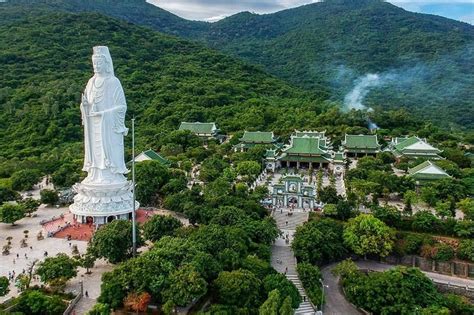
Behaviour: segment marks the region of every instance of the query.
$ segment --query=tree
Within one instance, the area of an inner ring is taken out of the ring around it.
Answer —
[[[435,209],[438,216],[442,218],[450,217],[453,215],[451,211],[450,210],[450,202],[444,202],[438,201],[440,202],[437,202]]]
[[[259,174],[261,169],[261,165],[257,162],[253,161],[243,161],[237,164],[237,173],[242,176],[247,176],[252,180],[256,178]]]
[[[151,296],[149,293],[145,292],[139,293],[132,292],[127,295],[127,296],[124,301],[124,306],[128,309],[137,313],[142,312],[146,312],[148,305],[151,300]]]
[[[336,217],[338,213],[337,212],[336,204],[333,204],[329,203],[325,205],[324,204],[324,209],[323,211],[325,216]]]
[[[53,184],[56,188],[61,187],[70,187],[76,183],[80,181],[81,166],[77,163],[66,162],[61,165],[51,176]]]
[[[44,261],[40,262],[36,270],[36,274],[40,276],[41,281],[49,285],[58,289],[64,286],[67,281],[77,275],[77,269],[78,263],[67,255],[62,252],[54,257],[47,257]]]
[[[282,301],[281,300],[280,291],[279,293],[278,289],[273,289],[268,295],[268,297],[266,301],[260,306],[259,311],[259,315],[277,315],[278,313],[279,308]]]
[[[351,203],[348,201],[343,200],[339,200],[337,204],[336,203],[337,217],[340,219],[344,221],[348,219],[352,216],[352,211],[353,207]]]
[[[56,204],[59,200],[59,196],[57,191],[48,189],[44,189],[40,191],[40,193],[41,203],[45,204],[52,205]]]
[[[412,210],[412,205],[417,202],[417,196],[416,192],[412,191],[413,190],[409,190],[404,193],[403,198],[405,205],[404,210],[409,213],[411,214]]]
[[[282,299],[286,298],[286,296],[290,296],[292,300],[292,307],[297,309],[302,300],[297,288],[291,281],[286,278],[286,276],[280,273],[275,273],[277,274],[272,274],[265,277],[263,281],[264,288],[266,292],[270,292],[274,290],[278,290],[280,294]]]
[[[366,214],[362,214],[357,217],[349,220],[344,229],[343,236],[345,244],[357,254],[360,255],[374,254],[383,257],[387,256],[392,250],[394,243],[394,231],[388,227],[385,223],[371,215]]]
[[[0,297],[3,296],[5,296],[10,291],[9,288],[9,279],[7,277],[3,276],[1,276],[0,279]]]
[[[440,223],[440,220],[430,212],[428,211],[420,211],[413,215],[412,228],[414,231],[427,232],[437,231]]]
[[[344,256],[346,252],[343,242],[342,234],[343,230],[341,225],[332,219],[322,219],[320,220],[310,221],[297,228],[292,245],[293,250],[297,258],[302,261],[318,265],[338,260]]]
[[[0,204],[1,204],[8,201],[14,201],[20,199],[20,194],[13,190],[9,188],[0,186]]]
[[[95,261],[96,258],[92,255],[90,253],[86,253],[81,259],[80,263],[83,268],[86,268],[86,274],[91,274],[90,269],[94,267]]]
[[[388,225],[394,227],[398,227],[401,221],[401,214],[399,210],[395,207],[391,206],[385,206],[383,207],[376,207],[373,212],[374,216],[382,221]]]
[[[25,209],[21,204],[5,203],[0,207],[0,218],[1,222],[10,224],[15,225],[15,222],[25,217]]]
[[[357,306],[362,308],[374,314],[415,314],[417,309],[434,306],[442,306],[443,301],[441,295],[437,290],[433,282],[428,278],[417,268],[400,267],[400,266],[383,272],[373,272],[366,274],[360,272],[352,273],[342,279],[347,298]]]
[[[144,238],[153,242],[158,240],[167,235],[173,235],[176,229],[180,228],[182,225],[181,221],[169,215],[164,216],[158,215],[154,215],[151,219],[144,224],[142,228]]]
[[[50,315],[58,315],[63,314],[66,308],[66,304],[63,302],[61,297],[55,295],[51,296],[47,295],[41,291],[35,290],[29,290],[22,293],[19,298],[18,303],[15,310],[24,314],[39,315],[47,314]]]
[[[320,189],[319,198],[323,203],[329,203],[336,204],[339,200],[340,199],[337,193],[337,191],[335,187],[330,186]]]
[[[189,265],[184,265],[169,275],[169,280],[170,285],[163,293],[163,298],[167,301],[172,301],[174,305],[181,306],[185,306],[204,295],[207,291],[207,283],[203,277],[197,272],[193,266]]]
[[[284,300],[280,308],[279,313],[281,315],[293,315],[294,313],[294,309],[293,311],[291,297],[289,296],[287,296]]]
[[[25,213],[30,214],[36,211],[40,205],[41,204],[40,201],[36,200],[32,198],[25,198],[19,202],[24,208],[25,209]]]
[[[153,205],[157,204],[157,200],[160,189],[168,182],[170,178],[170,174],[168,168],[158,161],[149,160],[151,161],[144,161],[136,164],[136,196],[142,205]]]
[[[34,185],[40,181],[41,177],[41,173],[39,170],[35,169],[24,169],[16,172],[12,174],[11,178],[12,184],[12,189],[18,191],[23,191],[32,189]]]
[[[88,247],[88,253],[97,258],[104,258],[113,264],[123,261],[132,256],[132,224],[130,221],[122,220],[114,220],[114,221],[100,227],[94,235]],[[142,240],[137,230],[136,241],[137,239],[137,247],[142,246]]]
[[[436,191],[433,187],[429,186],[427,186],[421,188],[421,199],[425,202],[430,206],[434,206],[437,202],[438,200],[437,196]]]
[[[87,314],[88,315],[110,315],[110,307],[106,304],[100,303],[96,303],[93,307]]]
[[[464,218],[469,220],[473,220],[474,222],[474,199],[470,198],[465,198],[457,203],[457,207],[464,213]]]
[[[221,304],[250,308],[258,307],[261,303],[262,297],[262,282],[254,274],[247,270],[239,269],[240,270],[226,271],[221,272],[218,277],[214,282],[216,290],[217,301]]]
[[[323,298],[322,294],[323,294],[321,286],[321,282],[322,276],[319,268],[308,263],[297,263],[297,271],[300,279],[310,300],[315,304],[319,304]]]

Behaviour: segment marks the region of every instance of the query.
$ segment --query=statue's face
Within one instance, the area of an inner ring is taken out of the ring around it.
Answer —
[[[102,74],[106,73],[106,62],[104,57],[102,56],[93,56],[92,60],[93,62],[94,73],[98,74]]]

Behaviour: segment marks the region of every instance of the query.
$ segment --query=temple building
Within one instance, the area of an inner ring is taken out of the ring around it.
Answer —
[[[278,157],[281,167],[287,167],[300,169],[301,168],[305,169],[314,168],[312,169],[321,168],[328,168],[332,160],[331,154],[328,151],[328,145],[327,140],[323,133],[317,135],[313,133],[295,132],[295,135],[291,136],[290,140],[290,144],[285,146],[281,151],[281,155]]]
[[[286,175],[281,178],[279,183],[272,186],[271,196],[272,198],[272,203],[274,206],[291,207],[298,208],[311,209],[315,208],[316,192],[314,185],[309,185],[304,183],[304,178],[300,175]]]
[[[135,157],[135,162],[139,162],[146,161],[150,160],[157,161],[166,166],[168,166],[172,163],[158,153],[151,149],[148,150],[144,151],[139,154]]]
[[[438,160],[443,158],[438,155],[441,151],[427,143],[426,140],[413,136],[412,137],[400,138],[393,138],[390,147],[391,151],[397,159],[404,157],[410,159],[422,158]]]
[[[417,185],[421,186],[432,181],[450,177],[442,168],[438,166],[434,163],[428,160],[408,170],[409,176],[415,179]]]
[[[361,157],[369,155],[373,156],[381,151],[381,146],[378,142],[377,135],[350,135],[346,134],[343,143],[342,141],[342,146],[347,157]]]
[[[219,140],[219,131],[220,131],[217,127],[215,123],[189,122],[181,122],[180,127],[179,125],[179,130],[188,130],[199,137],[204,140],[216,139]]]
[[[239,152],[237,151],[244,152],[253,147],[257,145],[266,145],[274,147],[278,147],[276,146],[277,139],[272,132],[252,131],[254,132],[245,131],[243,135],[240,139],[240,143],[234,146],[234,151]]]

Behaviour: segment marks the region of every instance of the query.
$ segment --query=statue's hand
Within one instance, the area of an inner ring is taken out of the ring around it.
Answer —
[[[83,93],[82,96],[82,105],[85,107],[89,106],[89,103],[85,95]]]
[[[92,112],[92,110],[89,114],[90,117],[100,116],[102,113],[103,112],[94,112],[96,111]]]

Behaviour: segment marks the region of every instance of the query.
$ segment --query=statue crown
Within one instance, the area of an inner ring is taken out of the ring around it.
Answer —
[[[94,47],[93,48],[93,54],[96,55],[101,56],[99,55],[106,56],[110,55],[109,50],[107,46],[96,46]]]

